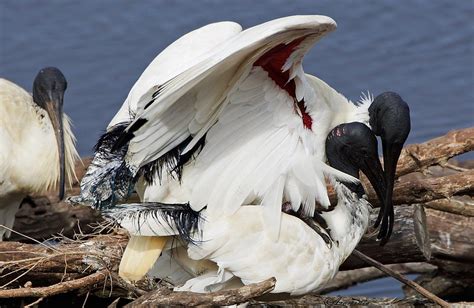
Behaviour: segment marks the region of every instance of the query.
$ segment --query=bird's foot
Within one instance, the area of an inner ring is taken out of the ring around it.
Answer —
[[[294,211],[291,202],[287,202],[283,203],[281,208],[282,212],[286,213],[286,214],[294,216],[300,219],[304,222],[310,227],[317,233],[318,233],[328,246],[330,249],[334,241],[331,236],[331,231],[327,224],[325,220],[317,209],[313,217],[309,217],[304,215],[301,206],[298,211]]]
[[[293,210],[292,205],[290,202],[284,202],[281,207],[281,211],[287,214],[291,215],[295,215],[297,213]]]

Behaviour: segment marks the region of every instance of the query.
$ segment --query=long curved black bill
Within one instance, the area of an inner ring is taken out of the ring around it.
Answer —
[[[381,245],[384,245],[390,237],[393,229],[394,220],[393,195],[393,191],[397,164],[403,145],[407,138],[411,127],[410,120],[410,113],[408,105],[399,95],[393,92],[386,92],[377,96],[369,108],[370,122],[372,128],[375,134],[381,137],[383,150],[385,180],[386,184],[385,202],[381,208],[378,216],[374,224],[376,228],[380,225],[380,230],[377,238],[381,241]]]
[[[52,124],[54,130],[58,148],[59,162],[60,177],[59,178],[59,198],[61,201],[64,197],[65,191],[65,149],[64,140],[63,117],[62,107],[63,103],[63,93],[58,92],[54,92],[50,94],[51,100],[47,102],[45,108],[51,120]]]
[[[377,154],[375,156],[365,160],[360,167],[361,170],[369,180],[370,183],[374,189],[381,204],[380,210],[377,219],[384,218],[384,222],[380,228],[377,239],[381,240],[381,245],[385,244],[390,237],[392,229],[394,217],[393,212],[393,205],[391,195],[392,188],[387,185],[385,174]],[[378,224],[373,227],[377,227],[380,222],[375,224]],[[375,153],[377,153],[377,149],[375,149]],[[386,212],[388,215],[384,216]]]
[[[386,203],[382,212],[382,208],[381,210],[383,219],[382,219],[380,228],[380,232],[378,237],[381,241],[381,245],[384,245],[388,240],[393,230],[394,218],[393,196],[393,192],[395,179],[396,169],[399,157],[402,149],[402,145],[397,144],[389,143],[383,140],[382,142],[384,162],[384,166],[386,187],[386,195],[385,199]],[[379,212],[378,222],[380,223],[380,214]]]

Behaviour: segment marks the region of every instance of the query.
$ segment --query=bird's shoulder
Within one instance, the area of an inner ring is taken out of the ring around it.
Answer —
[[[13,82],[3,78],[0,78],[0,106],[5,106],[8,104],[18,104],[31,103],[32,99],[31,95],[25,90],[21,87]]]

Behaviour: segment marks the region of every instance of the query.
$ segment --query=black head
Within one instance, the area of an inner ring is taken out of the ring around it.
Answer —
[[[65,169],[64,139],[63,124],[63,103],[64,93],[67,87],[67,82],[63,74],[59,69],[52,67],[48,67],[40,70],[35,79],[33,85],[33,101],[47,112],[50,118],[55,134],[58,146],[59,162],[60,166],[59,193],[60,200],[64,197]]]
[[[391,92],[385,92],[376,97],[369,109],[370,124],[374,133],[381,138],[383,151],[385,180],[387,187],[386,196],[387,204],[381,208],[379,215],[375,223],[376,228],[381,224],[380,232],[378,238],[382,240],[382,245],[386,242],[390,236],[393,228],[393,219],[394,213],[392,199],[396,168],[401,151],[410,131],[411,126],[410,119],[410,113],[408,105],[398,94]]]
[[[402,147],[407,138],[411,128],[409,106],[397,93],[391,92],[386,92],[377,96],[369,108],[369,115],[370,119],[369,121],[373,131],[376,135],[381,137],[382,141]]]
[[[381,164],[378,157],[378,149],[377,140],[373,132],[364,124],[356,122],[339,125],[331,131],[326,140],[326,152],[330,166],[359,179],[359,171],[362,171],[367,177],[374,188],[381,203],[385,204],[386,188],[384,176]],[[352,191],[358,193],[362,185],[355,186],[349,183],[343,183]]]
[[[33,99],[35,103],[44,109],[46,109],[46,103],[53,101],[54,103],[61,104],[61,108],[62,106],[64,93],[67,87],[67,82],[64,76],[60,70],[54,67],[48,67],[40,70],[37,75],[34,81],[33,86]]]

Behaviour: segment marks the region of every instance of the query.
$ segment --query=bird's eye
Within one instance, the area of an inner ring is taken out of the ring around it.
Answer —
[[[360,155],[364,156],[364,157],[368,156],[368,152],[366,148],[360,148],[359,151]]]

